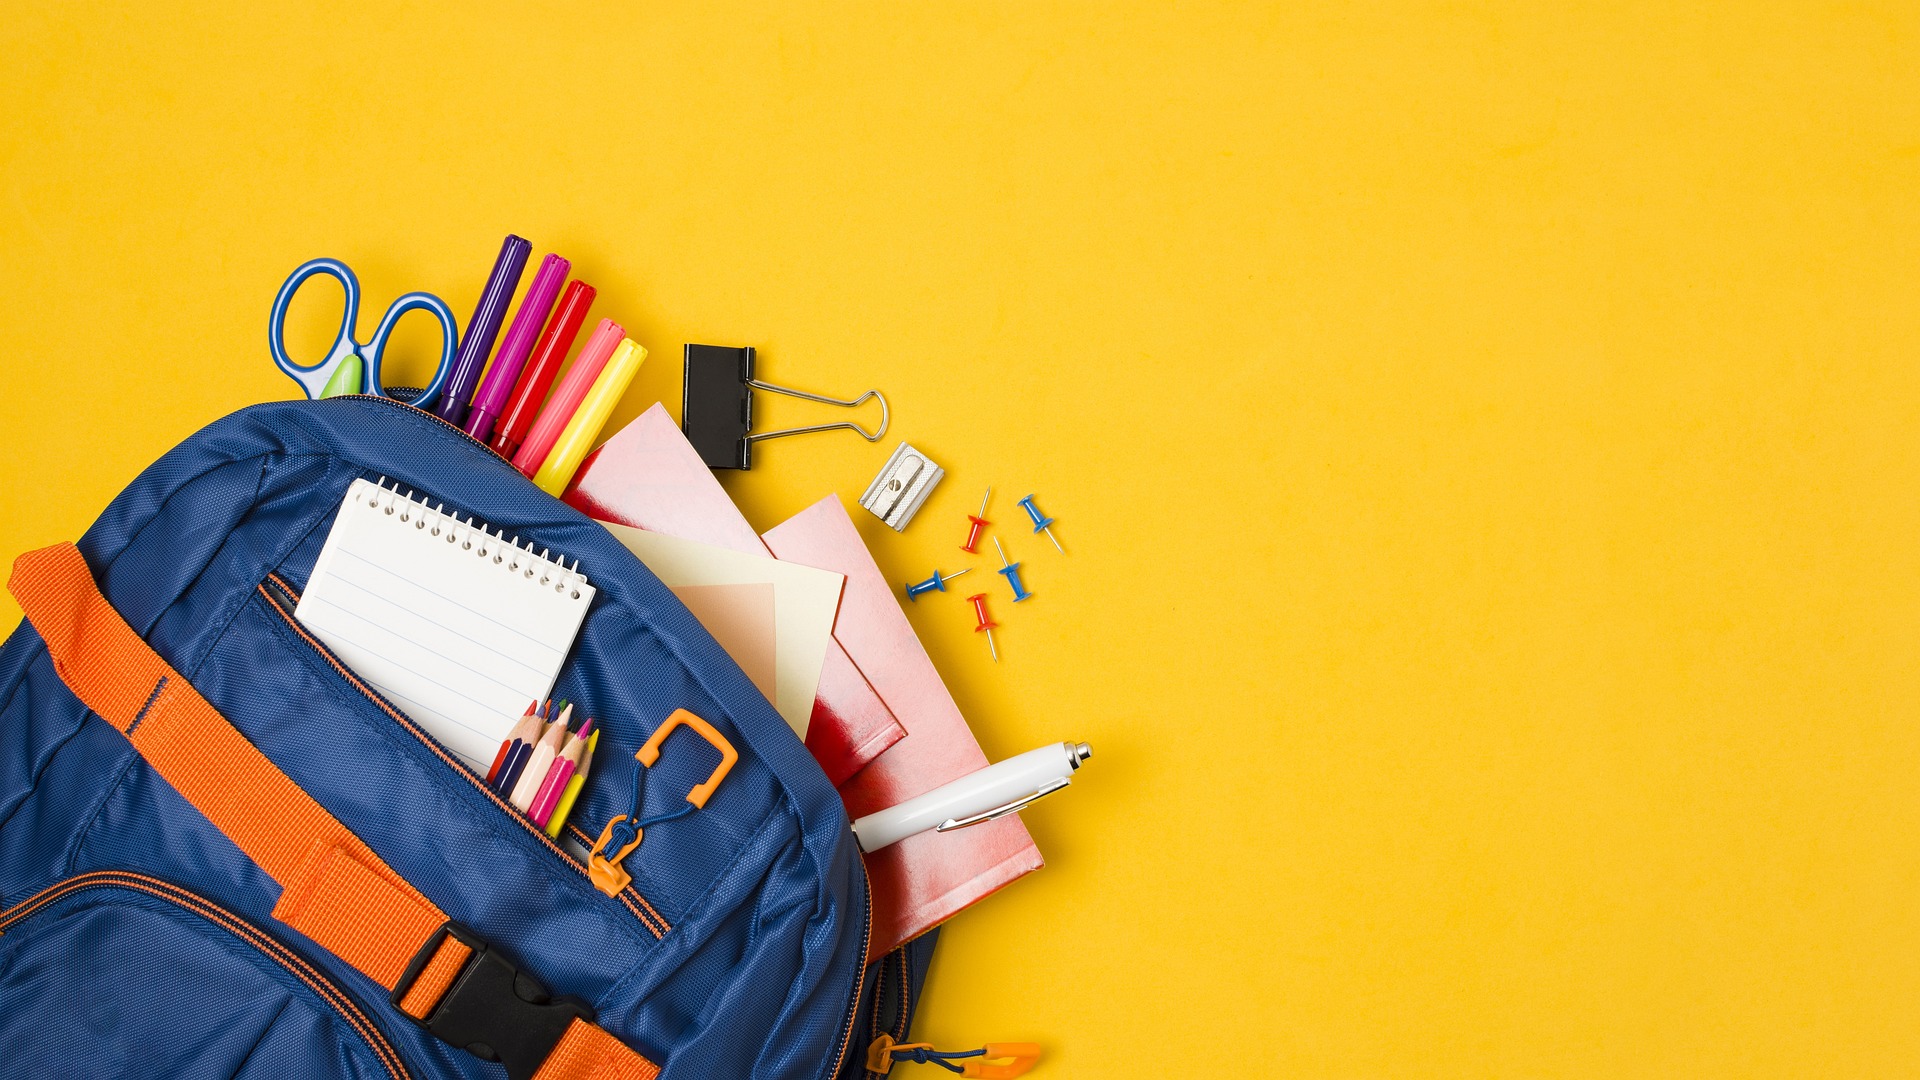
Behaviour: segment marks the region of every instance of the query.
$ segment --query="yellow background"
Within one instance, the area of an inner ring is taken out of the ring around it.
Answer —
[[[9,7],[0,27],[0,557],[75,536],[139,469],[200,426],[244,404],[291,394],[262,340],[272,294],[296,263],[331,254],[358,270],[372,313],[409,288],[442,294],[464,324],[505,231],[567,254],[652,355],[615,422],[663,398],[678,415],[682,342],[758,345],[766,378],[832,393],[882,387],[896,419],[881,447],[843,433],[762,445],[757,469],[725,483],[761,529],[834,490],[851,502],[903,437],[945,464],[949,477],[903,536],[853,511],[891,578],[973,565],[1003,624],[996,667],[955,594],[909,610],[991,757],[1070,737],[1098,752],[1073,789],[1025,815],[1050,866],[950,924],[918,1031],[943,1046],[1037,1037],[1051,1048],[1040,1076],[1917,1076],[1920,623],[1920,14],[1897,3],[1740,4],[1676,15],[1669,4],[1270,5],[608,5],[493,4],[485,15],[387,3],[307,12],[244,4]],[[989,566],[954,550],[988,483],[994,520],[1037,595],[1014,609]],[[1069,557],[1022,528],[1014,500],[1035,491]],[[424,372],[434,339],[424,318],[404,331],[403,371]],[[842,418],[828,409],[771,399],[770,424]],[[296,338],[315,349],[330,328],[309,297]]]

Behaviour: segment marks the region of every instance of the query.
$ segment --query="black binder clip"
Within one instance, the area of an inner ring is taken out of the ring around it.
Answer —
[[[886,399],[876,390],[869,390],[855,399],[843,400],[761,382],[754,377],[755,351],[752,347],[727,347],[687,343],[684,347],[683,431],[710,469],[750,469],[751,447],[755,441],[843,428],[853,430],[870,442],[878,441],[886,432],[889,421]],[[871,432],[852,422],[839,422],[767,432],[751,432],[752,391],[756,389],[842,407],[856,407],[870,398],[878,398],[883,413],[879,430]]]

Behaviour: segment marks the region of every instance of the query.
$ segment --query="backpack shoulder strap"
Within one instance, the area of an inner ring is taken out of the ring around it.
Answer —
[[[88,708],[122,733],[156,771],[283,889],[272,915],[387,989],[402,1012],[458,1046],[485,1041],[507,1064],[511,1077],[538,1080],[654,1080],[660,1069],[597,1026],[577,1004],[501,1000],[501,986],[508,997],[519,973],[384,863],[369,847],[267,758],[138,635],[101,593],[77,546],[62,544],[22,554],[15,563],[8,587],[45,643],[60,679]],[[518,1030],[486,1031],[488,1023]]]

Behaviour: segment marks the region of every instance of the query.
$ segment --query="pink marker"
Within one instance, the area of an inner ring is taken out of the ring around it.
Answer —
[[[610,319],[603,318],[540,413],[526,439],[513,460],[513,465],[530,479],[537,473],[567,424],[625,334],[624,327]]]
[[[505,410],[515,383],[571,269],[570,262],[555,253],[545,257],[530,285],[473,401],[473,408],[464,425],[467,432],[484,443],[490,441],[495,421]]]

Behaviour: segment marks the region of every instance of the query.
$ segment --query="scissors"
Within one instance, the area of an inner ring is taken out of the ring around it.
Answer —
[[[439,297],[423,292],[409,292],[390,304],[371,340],[363,344],[353,340],[361,291],[355,274],[342,262],[329,258],[317,258],[300,265],[284,283],[274,301],[270,317],[269,344],[275,364],[299,384],[309,399],[360,393],[391,397],[382,382],[381,367],[388,339],[401,315],[418,308],[432,313],[440,323],[443,334],[442,356],[433,378],[409,403],[425,409],[440,393],[454,363],[458,331],[451,310]],[[320,273],[335,278],[343,286],[345,306],[337,338],[325,358],[310,366],[301,366],[289,357],[284,343],[285,317],[291,298],[307,280]]]

